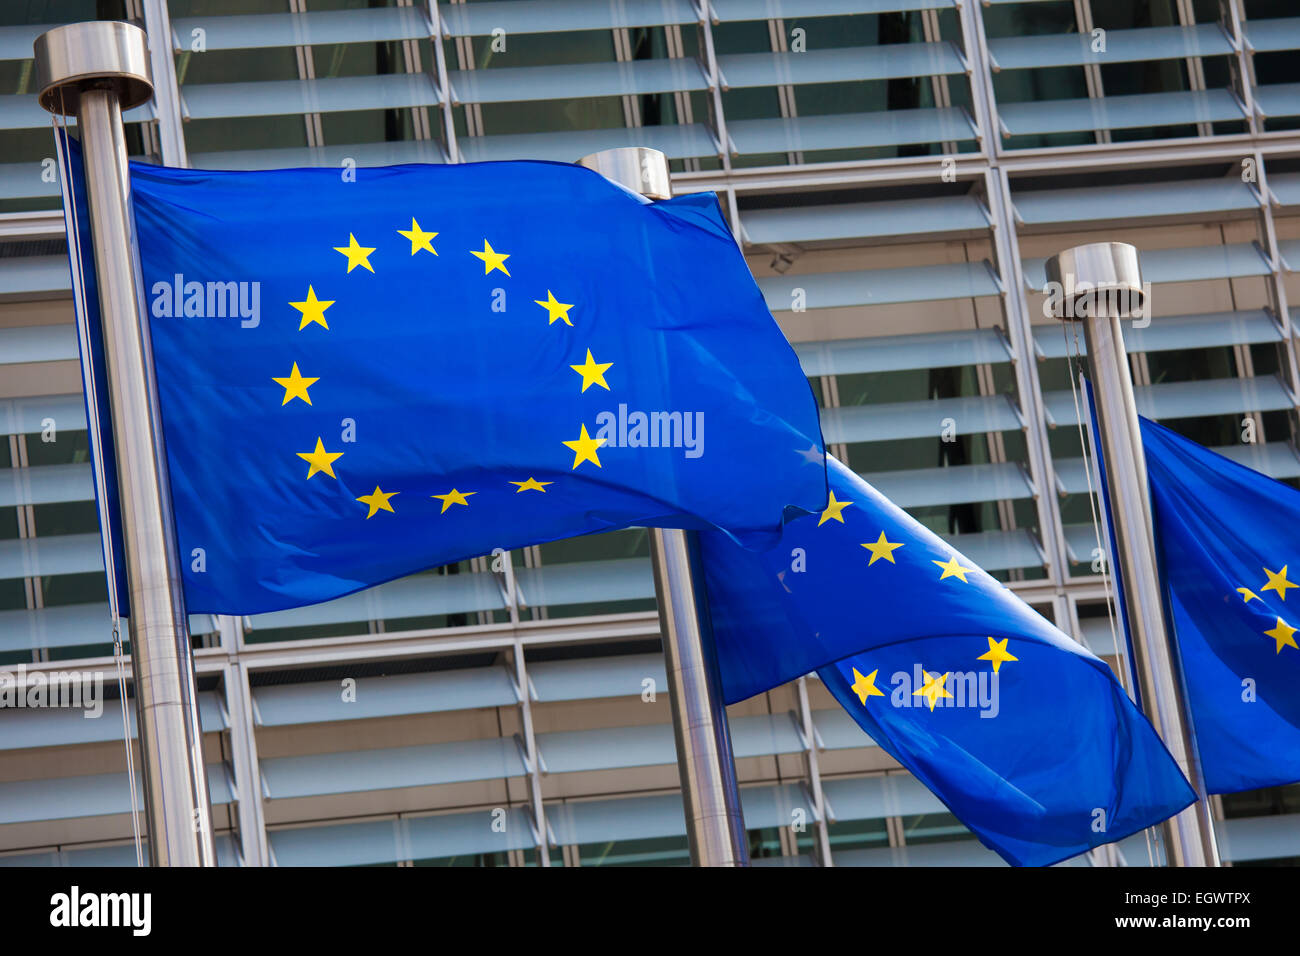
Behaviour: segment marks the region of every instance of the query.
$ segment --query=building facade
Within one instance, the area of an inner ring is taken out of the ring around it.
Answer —
[[[669,155],[676,192],[715,190],[767,300],[822,403],[825,438],[837,456],[1120,671],[1075,404],[1072,330],[1044,312],[1044,257],[1078,243],[1118,239],[1138,246],[1151,287],[1152,319],[1128,338],[1141,411],[1291,484],[1299,478],[1300,355],[1287,304],[1300,292],[1300,20],[1287,0],[223,0],[15,0],[0,11],[0,549],[0,671],[100,670],[105,676],[103,716],[89,721],[77,709],[0,709],[0,864],[135,862],[120,700],[88,448],[51,119],[35,102],[30,42],[46,27],[91,18],[132,19],[149,31],[156,99],[126,115],[130,148],[144,161],[209,168],[334,167],[537,158],[569,162],[601,148],[645,144]],[[645,531],[633,529],[463,561],[315,607],[244,618],[191,619],[216,834],[223,865],[618,865],[686,863],[687,852]],[[999,865],[925,788],[878,750],[811,676],[729,708],[753,862],[774,865]],[[1221,853],[1232,865],[1290,865],[1300,860],[1300,786],[1214,798]],[[1143,835],[1072,863],[1146,865],[1150,849]]]

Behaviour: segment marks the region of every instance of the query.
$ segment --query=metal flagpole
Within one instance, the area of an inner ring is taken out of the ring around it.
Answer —
[[[1201,779],[1189,713],[1174,662],[1157,569],[1146,466],[1130,372],[1120,322],[1137,308],[1151,308],[1144,296],[1136,247],[1123,243],[1105,242],[1072,247],[1047,260],[1047,278],[1062,300],[1061,319],[1079,321],[1085,328],[1088,366],[1097,418],[1097,439],[1105,465],[1117,582],[1130,635],[1140,704],[1184,774],[1200,789]],[[1204,795],[1197,802],[1160,825],[1168,864],[1174,866],[1219,866],[1219,860],[1209,805]]]
[[[692,864],[698,866],[748,866],[748,843],[740,804],[734,760],[707,609],[703,601],[703,577],[695,535],[681,530],[651,528],[651,554],[666,664],[668,687]],[[577,163],[651,199],[670,199],[671,187],[666,155],[656,149],[634,147],[605,150],[580,159]]]
[[[76,116],[80,132],[117,467],[120,514],[130,608],[129,631],[151,864],[157,866],[215,866],[215,853],[196,699],[194,670],[182,590],[178,549],[171,521],[171,502],[135,238],[122,111],[147,101],[153,92],[145,32],[123,22],[85,22],[58,27],[39,36],[34,45],[39,103],[51,113]]]

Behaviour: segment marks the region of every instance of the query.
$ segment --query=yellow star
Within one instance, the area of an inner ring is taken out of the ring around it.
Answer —
[[[554,482],[540,482],[531,476],[525,481],[517,482],[515,481],[509,482],[517,486],[517,493],[529,490],[537,490],[545,493],[547,486]]]
[[[534,300],[536,304],[548,310],[548,326],[557,320],[562,320],[571,328],[573,324],[569,318],[567,312],[574,305],[558,302],[555,298],[552,291],[548,289],[548,300]]]
[[[583,423],[579,439],[571,441],[563,441],[564,445],[574,451],[575,455],[572,469],[576,469],[583,461],[590,461],[598,467],[603,467],[596,454],[596,450],[607,442],[605,438],[591,438]]]
[[[1276,627],[1272,630],[1264,632],[1268,636],[1273,638],[1276,642],[1276,653],[1280,654],[1284,646],[1289,646],[1299,649],[1293,636],[1297,631],[1285,623],[1281,618],[1277,618]]]
[[[957,577],[962,581],[968,583],[965,574],[974,569],[962,567],[955,556],[944,562],[933,559],[933,562],[944,570],[940,578],[941,581],[951,576]]]
[[[947,673],[933,677],[923,670],[924,684],[922,688],[913,692],[913,696],[923,696],[929,704],[929,709],[933,711],[939,698],[953,698],[952,694],[944,688]]]
[[[479,258],[484,262],[485,268],[484,276],[488,274],[495,269],[499,270],[509,276],[510,274],[504,265],[504,260],[509,258],[509,254],[502,254],[495,252],[485,238],[484,245],[484,251],[480,252],[471,250],[471,254]]]
[[[992,662],[995,673],[999,672],[1001,663],[1007,661],[1017,661],[1019,659],[1007,652],[1007,638],[998,643],[990,635],[987,639],[989,643],[989,650],[984,654],[979,656],[977,660],[987,660]]]
[[[310,378],[301,376],[296,361],[288,378],[273,377],[273,381],[282,386],[285,390],[282,406],[295,398],[300,398],[308,404],[312,404],[308,392],[308,388],[319,380],[318,376]]]
[[[467,497],[475,494],[478,492],[461,492],[454,488],[450,492],[444,495],[432,495],[431,497],[442,501],[443,503],[440,513],[444,513],[454,504],[468,506]]]
[[[1285,564],[1278,573],[1270,572],[1267,568],[1263,569],[1268,577],[1268,583],[1261,588],[1262,591],[1273,590],[1285,601],[1287,588],[1300,586],[1292,583],[1287,580],[1287,567]]]
[[[1247,587],[1237,588],[1237,592],[1242,595],[1243,601],[1247,603],[1253,599],[1259,600],[1258,596]]]
[[[323,313],[336,302],[333,300],[318,300],[313,287],[309,285],[309,292],[305,301],[288,303],[302,314],[299,330],[303,329],[310,323],[317,323],[328,330],[328,326]]]
[[[375,251],[375,247],[364,247],[360,246],[354,236],[350,232],[349,237],[349,245],[345,247],[333,247],[336,251],[346,256],[348,260],[347,273],[351,272],[356,266],[362,266],[373,274],[374,270],[368,261],[368,256]]]
[[[875,679],[879,669],[875,670],[864,677],[857,669],[853,667],[854,682],[851,689],[856,693],[863,705],[865,705],[869,696],[885,696],[883,692],[875,686]]]
[[[411,231],[398,230],[398,233],[409,240],[411,244],[411,256],[416,255],[418,251],[427,250],[437,257],[437,253],[430,241],[440,233],[434,232],[424,232],[413,217],[411,223]]]
[[[356,500],[369,505],[367,520],[375,515],[378,511],[382,510],[395,513],[389,499],[400,493],[395,492],[383,493],[377,484],[374,491],[371,495],[359,496]]]
[[[883,530],[875,543],[864,543],[860,545],[869,550],[872,556],[869,562],[869,567],[881,558],[892,563],[896,563],[893,555],[893,551],[903,546],[903,543],[889,543]]]
[[[819,527],[827,521],[832,519],[838,521],[843,524],[842,512],[844,508],[854,503],[850,501],[837,501],[832,489],[829,495],[829,499],[827,507],[821,514],[818,524]]]
[[[587,349],[585,363],[581,365],[570,365],[571,368],[582,376],[583,382],[581,391],[585,392],[590,385],[597,384],[609,391],[609,387],[604,378],[604,374],[614,363],[596,363],[589,348]]]
[[[324,450],[322,440],[318,437],[315,449],[308,453],[295,453],[301,458],[311,464],[307,478],[309,479],[319,472],[323,472],[333,478],[337,478],[332,467],[332,463],[343,455],[343,453],[329,453]]]

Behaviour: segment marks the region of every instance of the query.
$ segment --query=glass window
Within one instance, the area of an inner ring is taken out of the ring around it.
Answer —
[[[683,836],[606,842],[580,845],[578,849],[581,866],[689,866],[690,861],[687,837]]]
[[[950,813],[943,812],[909,816],[900,818],[902,825],[905,844],[912,845],[941,842],[970,837],[970,831]]]
[[[508,854],[504,852],[477,854],[415,860],[412,865],[418,867],[502,867],[509,866]]]
[[[839,821],[828,824],[828,839],[832,848],[832,857],[836,851],[886,847],[890,844],[886,819],[869,820]]]

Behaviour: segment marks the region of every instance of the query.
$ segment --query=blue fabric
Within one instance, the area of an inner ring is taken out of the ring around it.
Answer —
[[[1300,575],[1300,492],[1211,451],[1149,420],[1140,423],[1147,464],[1158,555],[1167,606],[1178,647],[1207,792],[1227,793],[1300,781],[1300,630]]]
[[[834,508],[790,521],[779,546],[763,553],[746,552],[715,532],[700,534],[720,675],[728,702],[744,699],[814,670],[861,727],[929,788],[982,842],[1014,865],[1048,865],[1154,824],[1191,803],[1195,795],[1158,737],[1106,665],[833,458],[827,458]]]
[[[825,505],[826,485],[817,407],[795,356],[768,311],[711,193],[653,204],[586,169],[558,163],[514,162],[446,166],[218,172],[131,165],[134,211],[189,611],[248,615],[322,601],[419,570],[493,551],[634,525],[718,528],[751,547],[777,541],[786,507],[808,511]]]

